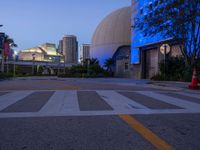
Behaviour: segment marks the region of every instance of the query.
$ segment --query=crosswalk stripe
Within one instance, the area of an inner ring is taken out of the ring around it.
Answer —
[[[34,92],[35,91],[18,91],[10,93],[9,93],[0,97],[0,111],[1,111],[10,105],[11,105],[24,98]]]
[[[64,98],[62,106],[60,110],[61,113],[72,112],[78,112],[80,111],[78,102],[77,91],[65,91],[65,98]]]
[[[195,103],[180,99],[165,95],[149,91],[136,91],[139,93],[146,96],[151,97],[158,100],[174,105],[175,105],[182,108],[191,109],[200,109],[200,104]]]
[[[122,95],[114,91],[97,91],[97,92],[111,107],[115,110],[125,110],[129,109],[128,110],[136,108],[134,109],[150,109],[145,106],[138,103]]]
[[[65,91],[56,91],[48,101],[42,108],[40,111],[40,113],[51,113],[49,112],[53,113],[57,112],[61,108],[65,95]]]
[[[95,111],[97,110],[89,111],[80,111],[79,106],[77,91],[75,90],[57,90],[42,108],[40,111],[36,112],[10,113],[2,112],[2,110],[28,96],[33,93],[37,91],[14,91],[1,96],[0,97],[0,118],[24,117],[30,117],[65,116],[87,116],[106,115],[129,114],[168,114],[175,113],[173,114],[182,113],[200,113],[200,104],[196,104],[195,102],[191,102],[186,100],[182,100],[181,98],[176,98],[172,96],[166,95],[157,91],[133,91],[142,95],[140,96],[150,97],[156,100],[171,104],[183,108],[181,109],[151,109],[141,104],[140,101],[135,100],[122,95],[118,91],[110,90],[96,90],[97,94],[108,104],[115,110],[103,111]],[[186,95],[189,96],[193,95]]]
[[[77,92],[75,91],[56,91],[54,94],[49,100],[43,107],[40,111],[40,113],[44,114],[55,113],[61,113],[69,111],[79,111],[79,109],[77,97]]]
[[[187,96],[195,98],[200,99],[200,94],[193,94],[182,92],[177,93],[184,96]]]

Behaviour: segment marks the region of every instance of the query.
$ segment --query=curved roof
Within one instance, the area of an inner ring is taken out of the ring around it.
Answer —
[[[131,41],[131,7],[124,7],[113,12],[103,19],[103,21],[99,24],[94,33],[92,39],[91,52],[91,56],[94,58],[98,58],[101,64],[103,64],[106,58],[112,57],[112,56],[119,47],[125,45],[130,45]]]

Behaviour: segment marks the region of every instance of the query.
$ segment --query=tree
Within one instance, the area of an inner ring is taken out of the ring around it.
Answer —
[[[167,38],[173,38],[178,41],[180,42],[180,48],[183,55],[186,61],[187,65],[190,65],[194,63],[196,57],[200,57],[200,0],[158,0],[153,3],[149,3],[149,8],[148,6],[141,16],[137,16],[135,19],[135,23],[134,27],[139,30],[145,35],[143,36],[154,36],[158,34],[162,36],[160,37]],[[144,12],[149,12],[147,13]]]
[[[16,45],[14,41],[14,40],[7,35],[5,35],[5,41],[7,41],[10,45],[10,47],[18,47],[17,43]]]
[[[13,53],[13,49],[14,47],[18,47],[17,44],[15,44],[14,40],[7,35],[5,35],[4,42],[4,56],[7,57],[11,56]]]
[[[114,62],[112,58],[108,58],[110,59],[106,59],[104,63],[104,66],[109,73],[112,74],[113,70],[113,68]]]
[[[90,59],[85,59],[83,63],[85,65],[87,65],[88,61],[90,62],[90,65],[99,65],[99,60],[96,58],[92,58]]]

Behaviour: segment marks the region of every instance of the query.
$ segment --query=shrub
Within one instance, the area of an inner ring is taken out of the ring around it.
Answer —
[[[199,58],[190,66],[186,65],[186,64],[183,58],[179,57],[181,58],[176,57],[172,57],[168,59],[167,59],[165,63],[164,64],[164,60],[159,63],[159,67],[160,73],[151,78],[153,79],[151,80],[161,80],[178,81],[191,81],[192,75],[192,70],[195,66],[197,69],[197,75],[200,80],[200,58]]]
[[[13,74],[11,73],[0,73],[0,79],[9,79],[13,77]]]

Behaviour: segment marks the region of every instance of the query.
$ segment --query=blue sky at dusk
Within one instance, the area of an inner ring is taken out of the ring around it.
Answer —
[[[131,0],[0,0],[1,7],[0,12],[0,24],[3,24],[4,26],[0,28],[0,32],[5,32],[13,38],[18,45],[18,49],[24,49],[33,47],[46,42],[51,42],[57,44],[62,37],[67,34],[72,34],[77,35],[79,44],[86,43],[90,43],[92,35],[95,29],[102,19],[111,12],[117,9],[131,4]]]

